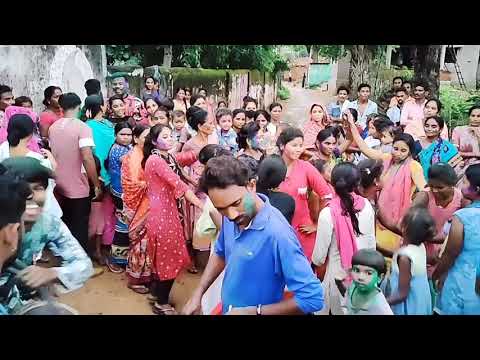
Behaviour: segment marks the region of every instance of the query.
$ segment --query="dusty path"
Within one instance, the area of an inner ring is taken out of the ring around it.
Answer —
[[[126,287],[126,274],[113,274],[106,269],[103,274],[89,280],[80,290],[61,296],[59,300],[77,309],[81,314],[90,315],[152,315],[151,310],[145,295],[137,294]],[[308,111],[313,103],[326,104],[334,99],[320,90],[311,90],[298,87],[292,87],[286,84],[290,91],[291,95],[287,101],[280,101],[284,107],[284,120],[294,126],[301,127],[308,118]],[[170,300],[178,311],[182,308],[197,285],[200,278],[200,273],[195,275],[183,271],[177,279],[173,287]]]

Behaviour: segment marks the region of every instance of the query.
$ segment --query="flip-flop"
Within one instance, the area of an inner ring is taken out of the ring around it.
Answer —
[[[151,290],[147,287],[143,285],[127,285],[129,289],[130,289],[135,292],[139,294],[148,294],[150,291]]]
[[[188,268],[187,271],[192,274],[198,274],[199,271],[198,270],[196,267],[190,267],[192,268]]]
[[[150,294],[150,295],[147,296],[147,299],[150,304],[151,305],[155,304],[157,302],[158,298],[155,296]]]
[[[113,273],[119,274],[124,272],[125,270],[119,266],[115,264],[110,263],[112,262],[107,262],[107,266],[109,270]]]
[[[154,313],[158,315],[178,315],[177,311],[169,304],[162,305],[165,306],[169,306],[163,308],[159,306],[162,306],[157,304],[159,303],[155,303],[152,307],[153,314]]]

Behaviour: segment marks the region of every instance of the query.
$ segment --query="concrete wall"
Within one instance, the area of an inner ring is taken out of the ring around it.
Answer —
[[[480,49],[480,45],[465,45],[461,48],[460,48],[457,54],[457,62],[459,66],[466,85],[468,89],[475,89],[477,80],[477,74],[479,67]],[[445,63],[445,66],[450,73],[451,71],[451,80],[452,84],[459,84],[458,79],[453,63]]]
[[[42,103],[44,89],[51,85],[60,86],[64,92],[75,92],[81,97],[82,102],[86,95],[83,83],[90,78],[95,78],[101,81],[104,93],[106,93],[105,81],[106,73],[106,57],[104,45],[0,45],[0,83],[13,87],[14,96],[29,96],[33,101],[35,111],[42,111],[44,107]]]

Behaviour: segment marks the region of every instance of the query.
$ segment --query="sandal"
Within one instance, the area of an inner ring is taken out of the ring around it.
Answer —
[[[129,289],[130,289],[135,292],[139,294],[148,294],[150,291],[151,290],[147,287],[143,285],[129,285],[131,284],[127,285]]]
[[[152,307],[153,314],[154,313],[158,315],[178,315],[177,311],[169,304],[159,305],[156,301]]]
[[[150,304],[150,305],[154,305],[157,301],[159,299],[155,296],[151,294],[147,296],[147,299]]]
[[[197,268],[196,268],[194,264],[193,266],[187,269],[187,271],[191,274],[197,274],[199,272]]]
[[[106,265],[107,265],[108,269],[113,273],[119,274],[124,272],[125,270],[120,266],[110,262],[109,260]]]

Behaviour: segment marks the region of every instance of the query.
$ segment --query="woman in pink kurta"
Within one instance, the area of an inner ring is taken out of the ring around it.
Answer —
[[[311,218],[308,203],[307,192],[312,189],[321,199],[331,194],[331,190],[324,179],[314,167],[308,162],[298,159],[304,150],[303,145],[303,134],[300,129],[292,128],[286,128],[280,135],[277,141],[282,157],[288,167],[286,178],[280,185],[279,190],[288,194],[294,198],[295,202],[295,212],[292,221],[292,226],[296,232],[305,254],[308,260],[311,261],[316,235],[316,228],[313,226],[314,222]]]
[[[480,105],[476,105],[469,109],[469,125],[463,126],[459,126],[453,129],[452,138],[452,143],[457,147],[460,154],[464,160],[465,165],[463,170],[465,171],[468,166],[480,162]]]
[[[195,158],[195,153],[189,153],[193,156],[178,156],[174,157],[167,152],[174,147],[174,141],[169,127],[160,124],[153,127],[145,140],[144,151],[144,158],[145,180],[147,184],[147,194],[150,206],[149,212],[146,223],[147,239],[147,252],[151,260],[153,283],[152,293],[156,298],[156,303],[152,306],[155,313],[164,315],[174,312],[173,308],[168,304],[168,297],[174,281],[181,269],[190,263],[189,257],[186,246],[184,226],[188,216],[184,200],[202,208],[202,204],[189,188],[180,167],[192,162]]]

